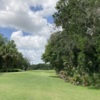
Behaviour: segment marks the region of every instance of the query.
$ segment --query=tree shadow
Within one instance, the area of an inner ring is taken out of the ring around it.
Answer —
[[[4,72],[0,72],[0,77],[3,73]]]
[[[89,86],[88,89],[99,90],[100,90],[100,86]]]
[[[59,76],[51,76],[49,77],[55,78],[59,78]]]

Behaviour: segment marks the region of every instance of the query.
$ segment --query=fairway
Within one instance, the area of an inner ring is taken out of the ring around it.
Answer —
[[[0,100],[100,100],[100,90],[93,89],[89,89],[85,87],[78,86],[72,85],[63,81],[63,80],[57,77],[54,71],[46,71],[41,70],[37,71],[29,71],[25,72],[9,73],[0,73]]]

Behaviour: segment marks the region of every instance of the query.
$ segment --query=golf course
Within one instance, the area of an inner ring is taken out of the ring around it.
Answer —
[[[92,89],[85,87],[73,85],[69,83],[66,82],[58,77],[55,73],[55,71],[51,70],[47,71],[41,70],[37,70],[35,71],[18,72],[4,73],[0,73],[0,100],[100,100],[100,90],[96,89]]]

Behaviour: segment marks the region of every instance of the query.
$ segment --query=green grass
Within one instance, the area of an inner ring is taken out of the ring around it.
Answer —
[[[85,87],[77,86],[64,82],[63,80],[57,77],[54,71],[29,71],[25,72],[9,73],[0,73],[0,100],[100,100],[100,90],[93,89],[89,89]]]

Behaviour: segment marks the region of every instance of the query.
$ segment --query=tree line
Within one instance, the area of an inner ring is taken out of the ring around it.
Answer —
[[[19,52],[18,51],[16,47],[16,45],[13,40],[9,40],[2,35],[0,33],[0,71],[6,71],[4,72],[11,71],[19,71],[21,69],[27,70],[27,68],[30,64],[28,60],[27,59],[23,57],[23,55]]]
[[[32,70],[52,70],[53,68],[50,64],[40,63],[38,64],[31,64],[29,68],[27,69]]]
[[[59,0],[59,1],[56,5],[57,12],[53,15],[54,19],[54,21],[57,27],[62,27],[63,31],[60,31],[53,33],[48,41],[48,43],[45,48],[45,51],[42,56],[43,61],[47,62],[45,63],[50,63],[55,69],[58,74],[65,80],[74,84],[81,85],[90,86],[92,85],[96,87],[100,87],[100,1],[98,0]]]

